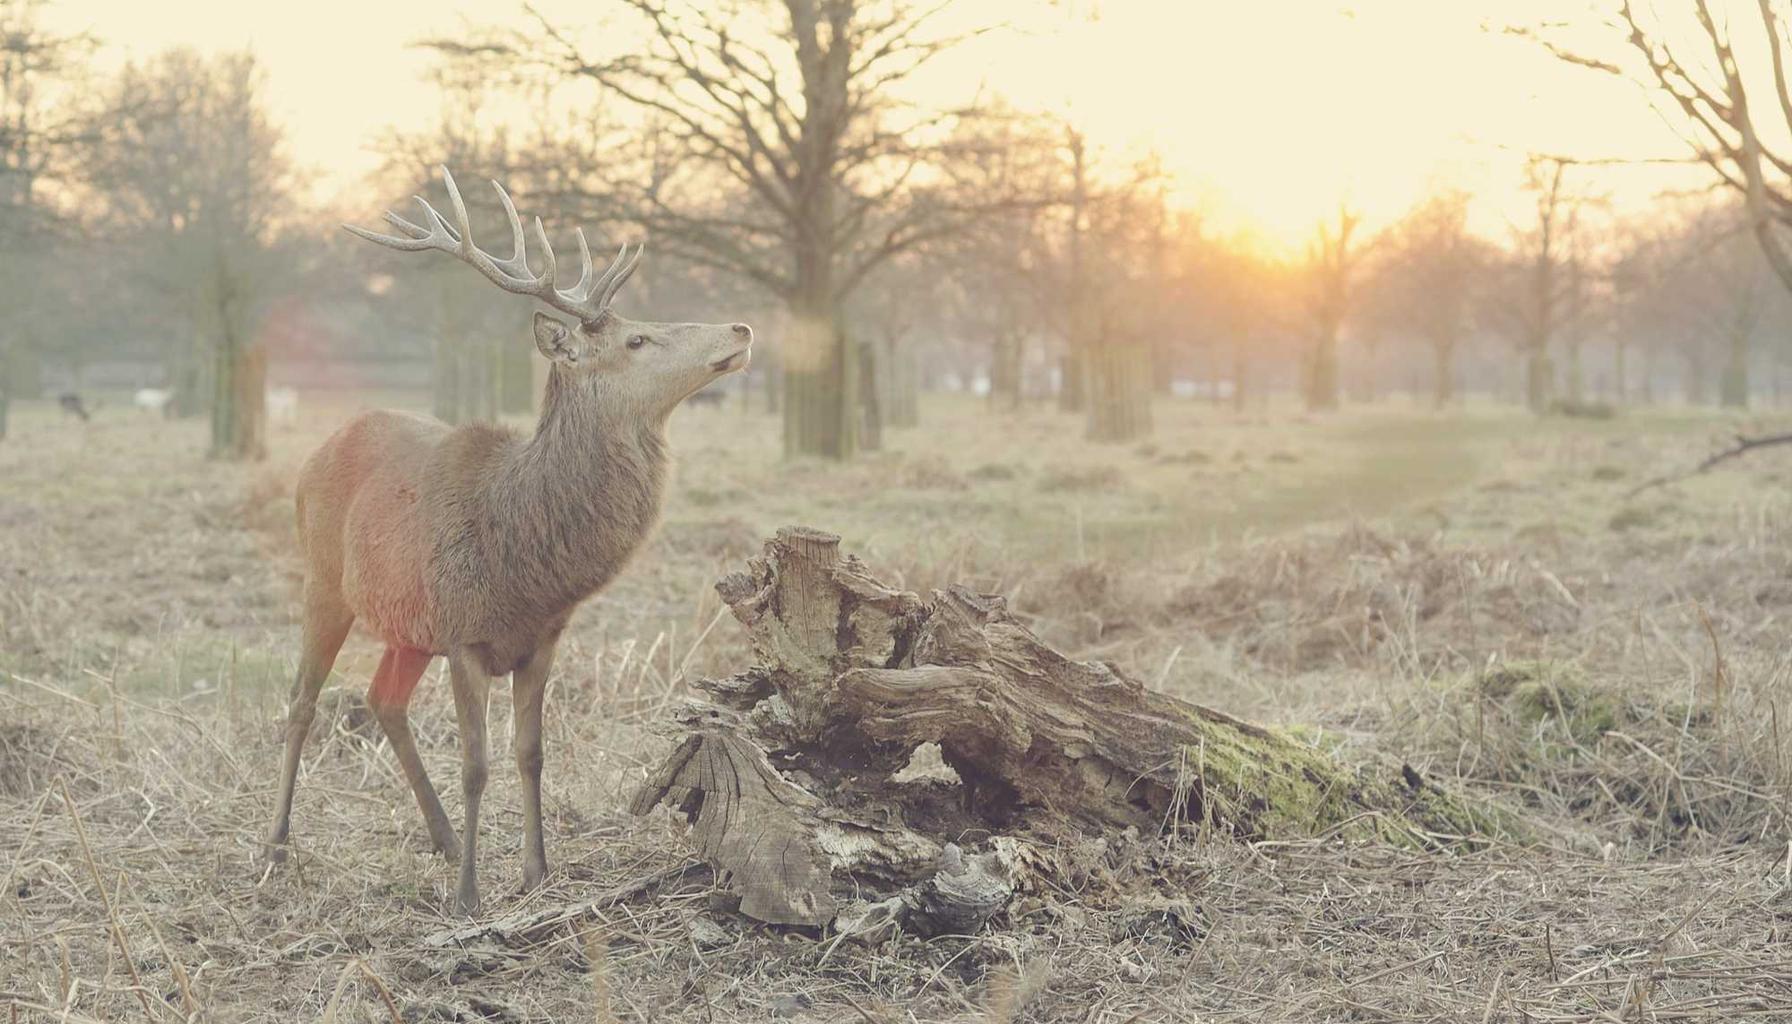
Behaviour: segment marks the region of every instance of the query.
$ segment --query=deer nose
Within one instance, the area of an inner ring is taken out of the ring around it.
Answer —
[[[742,323],[736,323],[731,325],[732,331],[739,336],[750,339],[752,336],[752,329],[749,325]]]

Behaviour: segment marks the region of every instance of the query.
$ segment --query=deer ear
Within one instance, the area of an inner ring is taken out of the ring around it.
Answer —
[[[564,322],[538,311],[533,316],[533,334],[539,350],[545,357],[557,362],[572,363],[577,361],[577,353],[573,346],[569,328]]]

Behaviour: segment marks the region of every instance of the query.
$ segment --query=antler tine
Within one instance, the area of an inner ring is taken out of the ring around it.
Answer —
[[[491,260],[494,264],[513,276],[522,279],[528,279],[533,276],[528,265],[525,235],[523,227],[513,202],[501,183],[492,178],[491,183],[497,193],[509,222],[511,228],[513,247],[513,256],[504,260]]]
[[[575,235],[581,258],[581,275],[578,281],[568,292],[576,301],[586,301],[591,294],[590,286],[593,276],[593,265],[588,245],[581,227],[575,226]]]
[[[438,234],[452,246],[443,250],[453,253],[458,253],[462,239],[465,233],[457,230],[447,222],[446,218],[421,196],[414,196],[416,201],[422,209],[431,225],[428,233],[433,236]]]
[[[567,309],[563,303],[577,303],[572,297],[554,287],[557,274],[557,260],[540,218],[535,216],[533,224],[538,241],[543,251],[544,267],[542,274],[538,277],[539,293],[544,300],[567,312],[584,317],[591,315],[582,310]],[[562,302],[556,302],[551,296],[557,296]]]
[[[419,196],[414,197],[425,212],[425,218],[431,225],[427,228],[408,220],[392,211],[387,211],[384,216],[389,223],[407,233],[410,237],[384,235],[354,225],[344,224],[345,229],[358,236],[386,247],[401,251],[421,251],[427,249],[456,252],[458,239],[426,201]]]
[[[440,165],[439,169],[446,188],[459,230],[460,242],[460,251],[464,255],[480,252],[473,241],[469,215],[465,203],[449,170],[446,165]],[[425,201],[424,206],[440,221],[440,216]]]
[[[602,295],[618,273],[629,248],[627,243],[623,243],[604,271],[591,286],[586,295]]]
[[[622,268],[613,281],[608,284],[597,304],[598,308],[607,308],[616,293],[620,288],[633,274],[645,249],[645,242],[636,245],[633,255]]]

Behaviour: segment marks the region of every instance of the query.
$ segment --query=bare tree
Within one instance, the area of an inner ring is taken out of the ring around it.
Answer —
[[[1706,205],[1692,209],[1670,237],[1674,295],[1668,314],[1677,329],[1675,340],[1684,365],[1684,390],[1689,401],[1704,402],[1714,396],[1725,407],[1744,408],[1750,402],[1750,371],[1755,339],[1769,322],[1772,272],[1758,245],[1750,240],[1746,210],[1730,205]]]
[[[1384,232],[1378,245],[1380,256],[1373,269],[1380,301],[1375,306],[1391,331],[1416,338],[1430,351],[1432,403],[1441,409],[1456,398],[1457,353],[1473,324],[1476,293],[1491,258],[1490,246],[1473,235],[1468,228],[1469,194],[1453,190],[1430,195]]]
[[[1303,396],[1308,410],[1336,409],[1339,399],[1339,372],[1337,348],[1343,324],[1349,311],[1358,253],[1352,249],[1352,239],[1361,217],[1346,206],[1340,204],[1335,222],[1321,221],[1309,243],[1304,271],[1308,310],[1311,318],[1311,344],[1303,369]]]
[[[1698,29],[1693,53],[1681,47],[1680,33],[1674,33],[1653,6],[1640,11],[1631,0],[1621,0],[1615,25],[1629,52],[1629,58],[1595,56],[1575,51],[1551,41],[1545,33],[1535,33],[1558,57],[1582,67],[1642,81],[1697,160],[1707,165],[1721,182],[1742,197],[1749,227],[1775,274],[1787,288],[1792,288],[1792,257],[1783,234],[1792,223],[1792,154],[1776,149],[1767,139],[1781,139],[1792,126],[1792,90],[1788,87],[1785,53],[1788,26],[1786,15],[1773,0],[1756,0],[1748,14],[1734,19],[1715,15],[1708,0],[1693,0],[1690,12],[1668,8],[1669,15],[1688,12]],[[1755,108],[1744,82],[1772,81],[1775,113]],[[1746,67],[1745,60],[1764,62]]]
[[[39,336],[58,310],[67,309],[58,299],[57,284],[42,272],[57,262],[47,256],[67,242],[69,223],[52,204],[44,185],[65,186],[75,174],[70,161],[96,130],[91,114],[76,104],[67,86],[79,77],[95,41],[84,34],[58,34],[44,27],[40,20],[43,0],[0,0],[0,305],[7,313],[0,321],[0,439],[6,435],[10,399],[16,392],[36,390],[37,351],[47,339]]]
[[[611,161],[583,185],[639,219],[661,250],[753,280],[788,304],[793,319],[782,352],[786,452],[846,459],[857,447],[859,388],[842,324],[845,299],[879,264],[954,230],[964,207],[939,193],[935,171],[948,152],[927,141],[961,114],[956,110],[916,112],[890,98],[893,88],[964,37],[934,32],[932,19],[945,5],[917,6],[901,0],[783,0],[769,24],[759,3],[622,0],[650,29],[653,42],[645,51],[600,58],[586,53],[570,28],[537,14],[535,32],[432,43],[452,59],[595,83],[647,115],[652,128],[673,140],[674,159],[658,175],[641,174],[647,145],[636,145],[636,160]]]
[[[1546,411],[1555,399],[1556,373],[1551,350],[1568,314],[1566,306],[1574,282],[1570,269],[1573,237],[1578,229],[1582,201],[1564,183],[1570,161],[1556,157],[1535,157],[1527,163],[1525,185],[1535,196],[1536,221],[1529,227],[1514,228],[1510,290],[1496,300],[1503,308],[1522,360],[1525,402],[1532,411]]]
[[[116,231],[131,232],[143,256],[138,269],[150,289],[173,299],[191,325],[195,344],[180,344],[173,353],[177,399],[211,410],[211,456],[232,459],[259,458],[265,454],[265,384],[267,353],[258,336],[261,317],[288,264],[275,244],[278,221],[290,200],[291,174],[277,131],[263,106],[261,71],[248,53],[209,58],[178,49],[124,70],[113,87],[110,138],[89,155],[90,176]]]

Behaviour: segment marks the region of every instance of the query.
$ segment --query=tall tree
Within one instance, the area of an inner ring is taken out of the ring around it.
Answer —
[[[1311,320],[1310,346],[1303,369],[1303,396],[1308,410],[1336,409],[1339,399],[1338,341],[1349,309],[1358,254],[1352,247],[1352,239],[1360,221],[1359,214],[1340,204],[1335,223],[1322,220],[1308,246],[1305,270],[1308,309]]]
[[[916,112],[893,98],[893,89],[964,37],[933,31],[934,18],[946,5],[917,6],[902,0],[783,0],[772,19],[762,16],[768,5],[737,0],[621,0],[649,29],[652,41],[644,50],[606,57],[589,55],[571,28],[538,15],[535,31],[433,44],[451,58],[595,83],[645,114],[645,125],[671,139],[676,158],[657,175],[644,174],[640,159],[616,161],[582,186],[602,193],[646,226],[659,249],[751,279],[787,303],[792,321],[781,352],[786,453],[847,459],[858,446],[860,388],[843,325],[845,299],[879,264],[953,230],[963,209],[928,185],[947,150],[930,142],[959,111]]]
[[[1527,228],[1516,229],[1514,241],[1513,293],[1507,306],[1522,363],[1525,402],[1533,412],[1547,411],[1555,397],[1555,368],[1551,350],[1565,318],[1564,305],[1573,282],[1569,270],[1573,237],[1578,227],[1581,202],[1566,186],[1565,177],[1570,161],[1553,157],[1539,157],[1527,162],[1525,187],[1535,195],[1536,221]]]
[[[1553,41],[1547,32],[1535,33],[1558,57],[1580,66],[1641,81],[1648,87],[1650,98],[1691,150],[1695,159],[1707,165],[1719,181],[1742,197],[1750,230],[1782,284],[1792,290],[1792,254],[1784,234],[1792,225],[1792,154],[1783,149],[1785,135],[1792,130],[1792,95],[1786,67],[1788,16],[1774,0],[1732,4],[1715,14],[1709,0],[1640,10],[1631,0],[1620,0],[1612,42],[1623,44],[1620,53],[1588,54]],[[1771,81],[1774,106],[1753,105],[1748,87]]]
[[[1452,189],[1427,196],[1382,234],[1374,272],[1379,300],[1374,306],[1390,332],[1415,338],[1429,351],[1431,370],[1431,395],[1434,406],[1443,408],[1455,400],[1458,351],[1473,325],[1475,298],[1491,261],[1490,246],[1475,237],[1468,228],[1469,195]]]
[[[85,34],[61,34],[48,30],[41,21],[42,0],[0,0],[0,304],[7,312],[0,320],[0,439],[6,435],[10,399],[17,391],[34,391],[39,330],[62,310],[56,281],[46,279],[43,268],[56,264],[51,252],[66,244],[69,224],[50,202],[45,185],[65,185],[73,175],[72,159],[97,128],[89,112],[75,103],[69,86],[79,79],[95,40]]]
[[[171,299],[191,325],[193,341],[178,345],[170,355],[176,367],[176,391],[184,401],[210,409],[212,457],[251,460],[265,455],[265,387],[267,352],[258,333],[267,304],[279,288],[287,261],[275,241],[279,218],[290,202],[292,179],[279,132],[264,109],[262,73],[249,53],[206,58],[187,50],[171,50],[120,72],[111,101],[112,136],[89,156],[90,176],[117,228],[134,233],[144,257],[138,268],[149,288]]]

